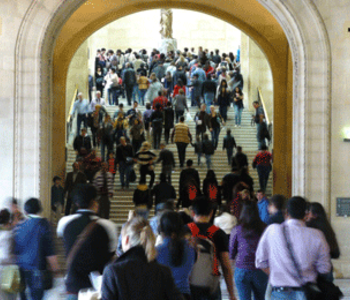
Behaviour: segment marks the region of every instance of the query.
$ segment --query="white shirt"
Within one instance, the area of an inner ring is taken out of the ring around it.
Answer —
[[[237,221],[236,217],[226,212],[224,212],[219,216],[214,219],[214,225],[218,226],[221,229],[227,234],[229,235],[234,227],[237,225]]]

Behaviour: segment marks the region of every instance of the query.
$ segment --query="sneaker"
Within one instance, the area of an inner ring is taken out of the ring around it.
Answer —
[[[235,126],[235,128],[239,126],[235,125],[234,128]]]

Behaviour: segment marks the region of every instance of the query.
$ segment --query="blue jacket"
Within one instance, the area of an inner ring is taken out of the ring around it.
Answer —
[[[268,201],[266,197],[265,197],[259,202],[258,203],[259,215],[261,220],[266,224],[267,224],[269,219],[268,206]]]

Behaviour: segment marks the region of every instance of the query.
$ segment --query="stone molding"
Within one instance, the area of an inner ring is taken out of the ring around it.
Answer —
[[[262,5],[266,7],[281,25],[285,32],[292,51],[294,73],[293,102],[294,109],[293,116],[293,194],[303,195],[314,201],[322,202],[329,209],[330,178],[330,103],[331,73],[330,46],[326,30],[315,5],[311,0],[258,0]],[[37,1],[33,0],[30,5],[22,22],[17,38],[15,60],[16,75],[14,137],[14,196],[21,198],[32,196],[39,196],[43,199],[49,199],[51,179],[50,165],[52,130],[51,118],[52,112],[52,61],[55,39],[65,22],[85,0],[66,0]],[[34,112],[26,112],[25,101],[30,101],[34,108]],[[24,166],[32,169],[32,176],[22,170]],[[311,144],[319,141],[320,149],[314,149]],[[49,201],[43,201],[46,205],[44,210],[49,211]],[[25,51],[29,44],[33,52],[29,54]],[[318,125],[320,131],[310,130]],[[33,151],[31,156],[27,155],[29,150]],[[32,142],[28,150],[28,141]]]

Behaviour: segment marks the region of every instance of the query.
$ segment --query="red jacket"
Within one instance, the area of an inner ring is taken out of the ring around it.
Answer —
[[[179,90],[182,89],[183,89],[185,96],[186,94],[186,88],[184,85],[182,88],[178,85],[175,85],[173,93],[173,97],[172,95],[173,98],[177,95],[179,94]]]
[[[168,100],[165,96],[160,96],[156,97],[153,101],[153,110],[156,110],[156,105],[158,102],[161,106],[161,110],[160,108],[161,111],[166,107]]]

